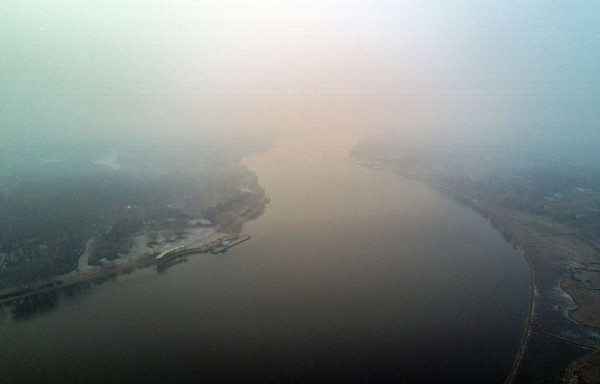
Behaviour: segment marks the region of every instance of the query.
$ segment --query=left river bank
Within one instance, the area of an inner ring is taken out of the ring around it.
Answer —
[[[142,234],[133,239],[131,248],[127,254],[118,259],[94,266],[81,262],[77,269],[69,273],[7,290],[0,297],[0,306],[9,306],[14,316],[26,316],[46,307],[49,299],[51,303],[56,295],[63,291],[69,294],[114,280],[119,276],[129,274],[137,269],[155,267],[161,260],[160,255],[188,248],[193,253],[201,253],[209,251],[213,247],[227,241],[239,234],[245,222],[259,217],[264,211],[265,207],[269,200],[264,194],[264,190],[257,185],[251,189],[246,189],[241,197],[224,212],[217,217],[214,224],[199,226],[193,225],[184,229],[175,239],[168,239],[164,237],[162,242],[156,242],[150,247],[147,234]],[[93,247],[94,239],[90,239],[87,243],[85,252],[79,260],[87,261],[91,246]]]

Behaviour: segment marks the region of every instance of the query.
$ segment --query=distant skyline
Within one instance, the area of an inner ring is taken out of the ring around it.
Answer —
[[[62,1],[2,1],[0,12],[0,143],[59,140],[75,138],[143,137],[201,133],[220,136],[243,132],[277,137],[305,132],[372,132],[391,129],[419,142],[441,138],[458,140],[478,136],[491,140],[511,138],[531,139],[538,132],[597,136],[600,113],[600,1],[401,1],[295,1]]]

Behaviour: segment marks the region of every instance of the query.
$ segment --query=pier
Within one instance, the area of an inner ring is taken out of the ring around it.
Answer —
[[[177,247],[163,252],[156,257],[158,271],[163,271],[176,264],[177,264],[176,260],[187,255],[198,253],[207,253],[216,254],[224,252],[228,249],[250,239],[250,236],[240,236],[236,234],[229,234],[217,233],[203,241],[192,245]]]
[[[243,236],[233,240],[228,240],[224,241],[222,245],[214,248],[211,250],[211,254],[217,254],[223,252],[224,252],[228,249],[241,243],[251,238],[251,236]]]

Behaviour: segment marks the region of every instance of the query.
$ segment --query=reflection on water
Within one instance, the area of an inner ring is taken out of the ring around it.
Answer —
[[[346,154],[357,140],[316,137],[277,142],[273,148],[246,160],[272,199],[263,216],[245,225],[244,230],[252,239],[222,255],[197,255],[159,275],[150,269],[137,271],[115,282],[81,295],[63,296],[55,310],[21,321],[3,320],[0,324],[1,379],[18,377],[25,381],[68,382],[96,381],[209,382],[502,382],[513,361],[527,314],[529,277],[525,261],[486,220],[468,208],[418,182],[364,168],[352,163]]]
[[[58,305],[59,295],[58,291],[48,291],[18,299],[10,303],[10,312],[15,319],[19,319],[26,318],[38,313],[44,313],[54,308]]]

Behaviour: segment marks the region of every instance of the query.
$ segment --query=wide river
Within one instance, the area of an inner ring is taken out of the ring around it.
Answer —
[[[12,320],[6,310],[0,320],[0,382],[110,382],[366,382],[502,383],[513,364],[528,313],[530,283],[527,263],[486,220],[467,207],[422,183],[354,164],[347,155],[359,138],[304,137],[277,141],[271,149],[244,160],[272,199],[263,216],[245,225],[243,232],[253,238],[221,255],[197,255],[159,275],[150,268],[74,296],[64,297],[53,310],[22,320]]]

